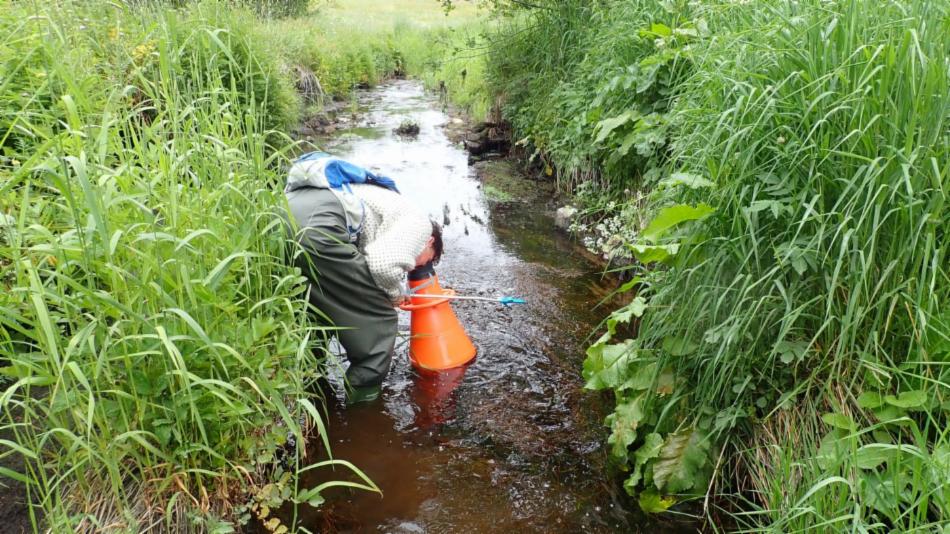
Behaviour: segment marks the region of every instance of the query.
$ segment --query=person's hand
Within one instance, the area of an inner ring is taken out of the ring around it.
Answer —
[[[396,307],[402,307],[402,306],[411,304],[411,297],[407,296],[408,295],[403,295],[398,303],[395,304]]]

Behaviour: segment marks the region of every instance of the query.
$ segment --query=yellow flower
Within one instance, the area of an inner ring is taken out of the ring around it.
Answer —
[[[120,34],[120,31],[118,27],[112,27],[108,32],[108,37],[110,41],[115,41],[119,38]]]
[[[155,51],[155,45],[154,41],[149,41],[149,42],[141,44],[137,46],[133,49],[132,54],[133,59],[136,63],[140,63]]]

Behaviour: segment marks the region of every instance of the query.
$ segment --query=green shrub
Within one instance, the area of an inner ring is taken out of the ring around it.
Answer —
[[[564,2],[517,17],[499,33],[491,58],[488,79],[504,97],[506,117],[511,121],[515,136],[544,162],[547,172],[555,175],[565,190],[593,180],[617,196],[626,189],[640,186],[666,162],[670,117],[668,111],[675,86],[688,70],[691,60],[690,42],[699,34],[684,7],[663,9],[658,2],[620,0],[600,3]],[[558,42],[541,37],[558,34]]]
[[[229,532],[255,514],[279,530],[267,512],[289,499],[301,503],[321,501],[318,489],[296,488],[292,475],[300,449],[287,448],[288,435],[303,444],[304,424],[313,423],[328,448],[316,403],[304,384],[320,375],[322,363],[311,350],[324,336],[308,319],[304,279],[285,260],[293,253],[282,227],[281,168],[294,145],[285,132],[298,120],[301,104],[292,84],[300,66],[317,72],[327,97],[347,98],[358,84],[375,84],[395,71],[426,64],[424,57],[437,56],[418,26],[404,32],[382,31],[370,36],[355,24],[336,24],[320,18],[264,20],[228,1],[180,2],[176,10],[156,2],[113,3],[59,0],[49,5],[17,3],[0,13],[0,276],[4,290],[0,296],[0,430],[14,439],[0,442],[0,459],[19,454],[27,467],[21,474],[0,467],[0,474],[24,483],[36,530],[97,532],[104,529]],[[306,6],[305,2],[255,2],[262,5]],[[333,461],[310,467],[338,464],[361,474],[347,462]]]
[[[312,0],[222,0],[235,7],[251,10],[259,16],[273,18],[298,17],[306,15]],[[201,0],[129,0],[129,4],[140,6],[159,6],[163,5],[172,7],[183,8],[196,3],[200,3]]]
[[[653,220],[638,236],[633,248],[644,263],[666,262],[627,287],[639,287],[638,297],[608,320],[609,333],[590,349],[584,372],[590,387],[615,389],[619,406],[611,418],[613,454],[631,471],[626,487],[650,510],[664,509],[674,502],[668,494],[703,495],[718,458],[727,458],[717,476],[741,478],[729,460],[735,453],[747,468],[766,456],[777,471],[757,475],[747,503],[759,511],[740,518],[754,528],[906,531],[938,528],[950,514],[948,414],[950,410],[950,324],[946,310],[950,292],[946,235],[950,220],[945,201],[950,184],[950,89],[945,68],[950,42],[947,3],[842,1],[727,3],[706,6],[697,16],[707,20],[711,35],[693,55],[696,73],[683,84],[674,112],[677,125],[670,170],[651,195]],[[609,344],[617,324],[641,316],[638,339]],[[762,433],[769,428],[800,434],[766,439]],[[799,424],[788,426],[775,420],[790,417]]]
[[[298,17],[306,14],[311,0],[235,0],[238,4],[251,9],[262,16],[279,18],[282,17]]]
[[[155,53],[143,62],[146,68],[143,74],[146,78],[161,77],[177,84],[179,93],[184,95],[205,91],[206,87],[222,87],[236,97],[233,114],[243,114],[260,122],[260,127],[265,131],[284,132],[297,121],[300,104],[292,84],[287,76],[282,75],[280,62],[257,37],[254,18],[224,10],[222,5],[208,4],[196,8],[183,17],[172,12],[162,12],[156,29],[159,33],[149,42],[154,43]]]
[[[182,12],[142,11],[65,2],[50,7],[18,6],[1,14],[4,73],[21,58],[43,58],[0,89],[0,117],[14,117],[0,134],[18,141],[4,146],[6,160],[0,161],[0,278],[5,286],[0,302],[0,373],[11,380],[0,394],[1,427],[15,439],[0,443],[0,456],[21,455],[25,473],[0,472],[25,483],[28,498],[52,532],[97,531],[118,523],[132,533],[155,527],[165,531],[227,531],[245,513],[240,506],[268,482],[277,483],[283,495],[293,496],[288,474],[273,463],[290,434],[302,442],[301,416],[319,417],[303,384],[320,369],[309,348],[321,333],[307,322],[304,279],[284,260],[290,252],[280,223],[283,201],[276,169],[285,145],[266,128],[284,128],[291,121],[294,103],[287,100],[289,80],[279,78],[276,62],[253,44],[247,14],[221,12],[213,3]],[[13,93],[34,86],[42,97],[25,104]]]

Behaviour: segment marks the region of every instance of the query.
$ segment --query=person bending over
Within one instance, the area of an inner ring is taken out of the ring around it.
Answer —
[[[310,282],[308,300],[340,329],[336,333],[350,363],[346,375],[348,404],[373,400],[379,397],[382,382],[390,369],[397,327],[397,314],[394,308],[404,301],[403,283],[408,272],[417,267],[438,262],[443,250],[441,227],[398,192],[392,180],[372,173],[353,164],[324,153],[314,152],[297,159],[291,168],[285,190],[293,234],[302,251],[293,260]]]

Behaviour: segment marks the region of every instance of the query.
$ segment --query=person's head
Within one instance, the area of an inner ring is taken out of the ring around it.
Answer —
[[[416,267],[421,266],[431,262],[434,264],[439,264],[443,250],[442,229],[440,225],[434,221],[430,221],[432,226],[432,232],[430,236],[427,240],[424,249],[416,258]]]

